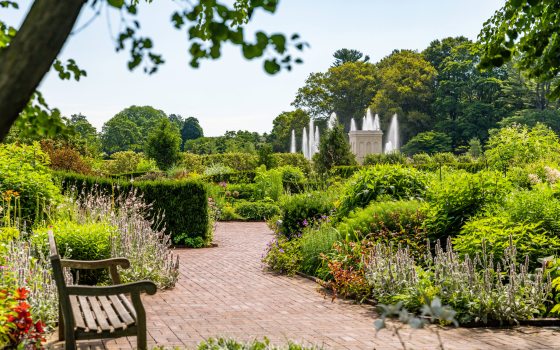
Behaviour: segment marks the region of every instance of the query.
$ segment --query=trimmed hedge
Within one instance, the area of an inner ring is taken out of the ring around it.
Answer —
[[[213,154],[205,155],[201,156],[202,161],[203,165],[208,166],[215,164],[221,164],[229,167],[239,172],[243,171],[247,171],[254,170],[259,164],[259,159],[257,155],[248,153],[232,152],[233,153]]]
[[[249,221],[258,221],[265,220],[280,214],[280,210],[279,206],[273,203],[262,201],[253,202],[243,201],[237,201],[234,205],[235,212],[243,218]]]
[[[135,178],[143,176],[147,174],[149,172],[147,171],[137,171],[133,172],[116,174],[110,174],[106,176],[115,179],[119,179],[130,180],[131,178]]]
[[[293,195],[284,197],[280,203],[282,224],[280,232],[289,239],[300,234],[306,226],[310,225],[316,220],[320,219],[324,216],[329,216],[335,210],[334,199],[338,195],[334,192],[322,191],[311,192]]]
[[[201,237],[205,243],[210,243],[212,234],[208,212],[208,196],[206,184],[198,181],[177,180],[143,181],[132,182],[121,180],[86,176],[70,173],[59,172],[55,174],[62,183],[63,192],[73,188],[80,194],[83,190],[88,191],[95,187],[100,190],[115,195],[127,193],[134,188],[140,192],[148,203],[152,203],[155,213],[164,213],[163,222],[166,228],[166,232],[170,234],[175,244],[184,244],[186,240]]]
[[[237,172],[227,173],[211,175],[202,176],[201,179],[206,182],[217,183],[222,182],[239,184],[238,183],[253,183],[256,176],[256,171],[239,171]]]

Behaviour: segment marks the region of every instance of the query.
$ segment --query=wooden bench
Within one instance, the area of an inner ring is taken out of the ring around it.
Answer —
[[[122,284],[116,267],[129,268],[130,264],[128,260],[123,258],[117,258],[94,261],[85,261],[61,259],[58,253],[53,232],[49,231],[50,258],[53,270],[54,279],[58,290],[59,302],[59,340],[65,340],[65,350],[76,350],[76,340],[101,339],[137,335],[137,348],[143,350],[147,349],[146,330],[146,314],[139,295],[143,292],[152,295],[156,293],[157,286],[152,281],[144,281]],[[113,285],[109,286],[97,286],[67,285],[64,276],[63,268],[88,269],[97,269],[108,268]]]

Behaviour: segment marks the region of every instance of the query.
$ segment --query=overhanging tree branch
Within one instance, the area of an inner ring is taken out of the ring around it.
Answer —
[[[26,105],[39,84],[48,71],[67,39],[85,2],[84,0],[42,0],[34,2],[20,29],[8,47],[0,52],[0,141],[5,137],[12,125]]]

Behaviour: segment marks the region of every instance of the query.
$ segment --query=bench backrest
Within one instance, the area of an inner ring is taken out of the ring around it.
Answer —
[[[48,230],[48,234],[50,253],[50,258],[51,264],[53,271],[53,277],[57,288],[59,300],[60,308],[65,322],[67,326],[73,327],[74,323],[73,315],[70,306],[70,301],[69,296],[67,292],[67,287],[64,276],[64,273],[60,257],[57,250],[56,241],[52,230]]]

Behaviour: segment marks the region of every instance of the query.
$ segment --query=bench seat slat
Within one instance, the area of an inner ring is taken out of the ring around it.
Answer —
[[[108,297],[104,296],[99,296],[98,299],[102,305],[103,309],[107,315],[108,320],[113,328],[116,329],[126,329],[128,325],[121,320],[115,311],[113,304],[109,299]]]
[[[125,324],[130,325],[128,326],[135,324],[135,318],[136,320],[135,314],[131,314],[122,303],[120,298],[116,295],[115,295],[108,296],[112,302],[114,307],[118,314]],[[125,295],[123,298],[126,299]]]
[[[86,326],[86,331],[100,331],[98,327],[89,304],[88,299],[86,296],[78,296],[78,299],[81,307],[81,311],[85,320]]]
[[[87,328],[84,321],[81,310],[80,309],[80,304],[78,300],[77,296],[71,295],[69,297],[73,316],[74,318],[75,326],[78,328],[85,329]]]
[[[112,332],[114,330],[109,324],[107,321],[107,316],[105,312],[102,308],[99,300],[94,296],[89,296],[87,298],[90,304],[96,321],[99,327],[102,331],[108,331]]]
[[[118,297],[122,303],[126,308],[131,315],[136,321],[137,317],[135,309],[130,301],[125,294],[119,294]]]

